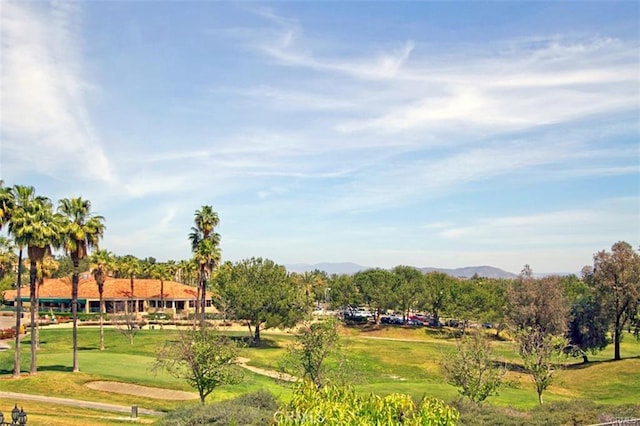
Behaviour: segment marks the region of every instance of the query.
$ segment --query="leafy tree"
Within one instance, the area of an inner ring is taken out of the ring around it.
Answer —
[[[381,269],[368,269],[368,270],[357,272],[353,278],[355,284],[360,290],[366,303],[374,310],[375,320],[378,324],[381,314],[388,309],[394,308],[397,300],[396,293],[398,286],[398,276],[389,271]]]
[[[539,404],[543,405],[543,399],[542,395],[551,383],[554,377],[555,368],[553,361],[553,355],[559,353],[566,345],[566,339],[562,336],[554,335],[544,331],[540,326],[534,326],[527,329],[520,329],[517,333],[518,349],[526,371],[533,379],[538,397]]]
[[[620,345],[625,325],[636,317],[639,309],[640,299],[640,256],[628,243],[621,241],[614,244],[609,252],[603,250],[594,255],[594,265],[592,270],[586,269],[585,281],[592,282],[603,302],[603,306],[610,315],[614,325],[613,331],[614,337],[614,360],[621,360]]]
[[[488,302],[486,299],[487,293],[481,291],[480,287],[475,281],[467,280],[454,280],[449,287],[450,295],[450,302],[447,308],[447,313],[459,320],[459,328],[462,335],[464,335],[467,327],[469,326],[470,321],[480,319],[488,308]]]
[[[219,269],[214,279],[217,289],[221,296],[228,304],[227,309],[232,312],[236,318],[247,321],[249,332],[253,334],[253,344],[260,344],[260,331],[262,327],[291,327],[303,318],[307,309],[304,305],[304,299],[283,266],[275,264],[272,260],[257,258],[252,258],[240,261],[234,264],[227,262]]]
[[[72,289],[73,343],[73,372],[79,372],[79,367],[77,343],[77,319],[78,297],[79,273],[78,267],[80,259],[84,259],[90,250],[98,247],[99,241],[102,237],[105,229],[104,218],[91,212],[91,201],[78,198],[60,199],[58,210],[64,217],[60,231],[63,245],[73,262]]]
[[[328,293],[330,297],[330,307],[337,308],[351,306],[357,306],[363,303],[362,295],[359,289],[354,283],[353,276],[345,274],[334,274],[329,278],[328,289]]]
[[[607,314],[603,309],[601,302],[592,296],[588,296],[576,301],[573,305],[570,312],[567,335],[570,353],[575,356],[582,356],[584,364],[588,362],[588,352],[595,353],[605,348],[609,342],[607,335],[610,321]]]
[[[90,256],[91,270],[97,285],[99,294],[99,306],[100,314],[99,318],[100,326],[100,350],[104,350],[104,321],[105,305],[103,296],[104,292],[104,284],[108,275],[115,269],[115,259],[112,253],[106,250],[97,250]]]
[[[203,327],[205,319],[206,295],[206,290],[207,282],[213,269],[219,264],[221,257],[219,246],[220,240],[220,235],[214,231],[219,224],[219,219],[218,215],[211,206],[204,205],[200,210],[196,210],[194,220],[195,226],[191,228],[191,232],[189,238],[194,256],[194,259],[199,266],[198,287],[197,291],[196,316],[200,315],[200,326]]]
[[[527,264],[508,294],[508,315],[516,330],[516,340],[518,347],[518,351],[523,361],[525,369],[531,376],[535,384],[540,405],[543,401],[542,394],[552,381],[554,370],[551,356],[566,347],[566,341],[565,337],[568,308],[557,276],[551,276],[538,279],[533,278],[531,270]]]
[[[455,279],[444,273],[435,271],[425,274],[424,281],[425,285],[420,302],[421,307],[432,314],[434,322],[439,323],[440,313],[448,307],[451,300],[451,288],[452,283]]]
[[[415,305],[418,293],[420,292],[423,287],[423,283],[424,277],[423,273],[414,267],[400,265],[393,268],[392,273],[396,275],[397,277],[398,284],[396,293],[398,305],[403,314],[403,320],[406,320],[409,314],[410,309]]]
[[[308,426],[321,424],[336,425],[359,426],[394,425],[400,424],[408,426],[456,426],[459,415],[457,410],[446,405],[441,401],[434,398],[423,398],[417,406],[409,395],[394,393],[381,397],[375,394],[359,395],[350,387],[329,385],[319,388],[311,381],[305,381],[296,389],[290,402],[279,409],[274,416],[276,426]]]
[[[544,333],[558,335],[565,335],[568,312],[568,307],[559,283],[559,276],[550,276],[538,279],[526,274],[521,274],[508,293],[507,316],[518,331],[534,327],[539,329]]]
[[[511,285],[511,280],[499,279],[480,278],[474,281],[478,292],[480,292],[482,300],[484,301],[484,306],[480,314],[480,319],[484,322],[488,322],[496,325],[496,337],[499,337],[500,332],[506,328],[506,318],[507,296],[508,289]]]
[[[13,241],[9,237],[0,236],[0,281],[6,277],[4,276],[12,275],[17,266],[17,257],[14,251],[15,249]]]
[[[153,368],[166,370],[175,377],[185,379],[190,385],[198,390],[201,403],[205,404],[205,398],[219,386],[227,384],[234,384],[241,381],[242,375],[237,364],[239,346],[234,340],[219,334],[207,327],[192,330],[186,330],[178,334],[177,340],[168,340],[163,348],[159,353]]]
[[[448,383],[459,388],[460,394],[475,403],[482,402],[488,397],[496,394],[502,384],[507,371],[505,367],[497,365],[493,359],[493,353],[489,340],[480,332],[475,332],[457,342],[457,350],[455,354],[446,356],[441,363],[443,371]]]
[[[73,261],[70,255],[59,255],[55,256],[55,259],[58,263],[58,269],[52,274],[52,278],[63,278],[71,276],[73,273]],[[78,269],[80,273],[90,271],[90,263],[88,258],[84,258],[79,260]]]
[[[338,322],[334,319],[330,319],[323,321],[309,324],[305,324],[301,327],[296,335],[296,343],[289,348],[288,358],[294,366],[293,373],[313,382],[316,386],[321,387],[326,383],[327,359],[339,350],[339,335],[337,329]]]

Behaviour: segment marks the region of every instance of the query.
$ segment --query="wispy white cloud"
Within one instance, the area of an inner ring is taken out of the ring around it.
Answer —
[[[27,174],[36,163],[40,173],[72,180],[82,178],[109,182],[115,180],[112,167],[93,126],[87,108],[87,97],[95,90],[83,75],[80,27],[80,4],[59,2],[48,4],[25,2],[2,2],[2,115],[1,119],[2,135],[3,165],[12,169],[12,175]]]
[[[640,225],[637,221],[639,207],[637,197],[605,200],[585,208],[543,212],[526,215],[480,218],[462,226],[452,226],[439,232],[439,236],[444,239],[462,241],[469,245],[484,244],[499,245],[503,244],[515,247],[529,247],[542,245],[553,246],[560,245],[567,246],[585,244],[597,245],[617,239],[625,239],[640,233]]]

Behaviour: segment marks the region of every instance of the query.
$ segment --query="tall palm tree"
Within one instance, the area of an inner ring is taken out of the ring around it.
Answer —
[[[103,295],[104,291],[104,284],[108,275],[113,268],[114,259],[112,253],[106,250],[97,250],[90,256],[91,266],[91,270],[97,285],[99,293],[99,307],[100,315],[99,313],[100,331],[100,350],[104,350],[104,318],[105,308]]]
[[[37,375],[36,342],[35,326],[36,322],[37,293],[36,282],[38,265],[51,250],[51,246],[58,247],[60,242],[59,238],[60,228],[60,215],[54,215],[52,202],[46,197],[36,197],[34,187],[14,186],[14,195],[16,203],[9,224],[9,233],[13,236],[18,247],[27,247],[30,266],[30,305],[31,327],[31,361],[30,374]],[[20,259],[22,250],[20,250]]]
[[[217,213],[213,210],[212,206],[204,205],[200,210],[196,210],[194,221],[195,226],[191,228],[191,232],[189,236],[195,259],[199,267],[196,308],[196,317],[200,317],[200,327],[204,326],[205,317],[206,295],[206,286],[209,275],[220,260],[220,251],[218,247],[220,242],[220,235],[214,231],[215,227],[219,225],[219,218]]]
[[[105,229],[104,218],[91,212],[91,202],[80,197],[59,200],[58,210],[64,218],[64,225],[62,229],[63,242],[65,250],[71,258],[73,263],[72,284],[72,305],[73,327],[73,372],[79,372],[77,340],[77,317],[79,273],[79,262],[87,256],[89,250],[98,247],[99,241],[102,237]]]

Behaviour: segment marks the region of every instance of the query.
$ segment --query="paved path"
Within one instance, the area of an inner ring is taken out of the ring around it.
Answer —
[[[92,409],[102,410],[114,412],[131,413],[131,406],[124,406],[120,405],[96,402],[71,399],[21,393],[7,392],[0,391],[0,398],[14,400],[25,400],[49,403]],[[138,408],[138,414],[141,414],[153,416],[159,416],[164,415],[164,413],[157,411],[142,408]]]

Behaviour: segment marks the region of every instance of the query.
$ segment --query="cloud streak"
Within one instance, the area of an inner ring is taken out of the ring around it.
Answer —
[[[37,166],[39,172],[64,179],[85,178],[108,182],[115,181],[112,166],[103,150],[87,109],[87,95],[94,90],[82,75],[83,71],[79,29],[80,15],[77,3],[54,2],[49,6],[36,3],[3,2],[2,19],[2,55],[3,59],[2,76],[2,134],[3,166],[19,170],[14,173],[25,172],[19,168]]]

